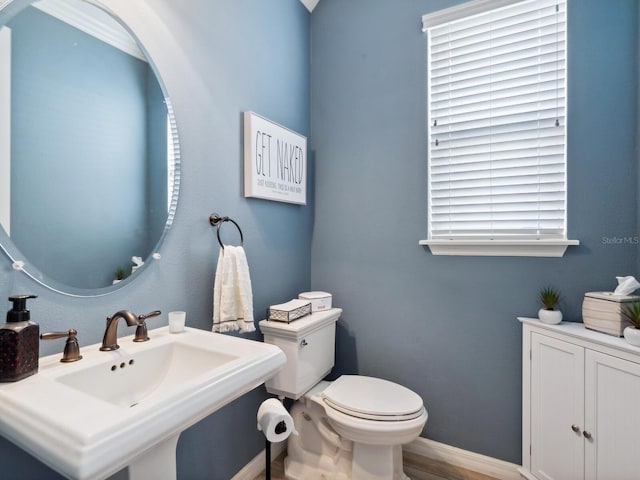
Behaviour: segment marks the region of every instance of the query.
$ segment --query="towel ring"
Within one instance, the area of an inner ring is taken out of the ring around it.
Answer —
[[[220,226],[225,222],[229,221],[233,223],[236,227],[240,235],[240,241],[241,239],[240,245],[243,246],[243,234],[241,229],[237,223],[232,219],[227,216],[220,216],[214,213],[209,216],[209,221],[212,226],[216,226],[217,239],[222,249],[224,249],[224,245],[220,237]]]

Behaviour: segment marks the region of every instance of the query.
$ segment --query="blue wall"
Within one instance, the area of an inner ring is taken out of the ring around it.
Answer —
[[[537,316],[536,292],[550,282],[561,289],[565,299],[562,308],[567,319],[579,321],[582,297],[585,291],[614,289],[616,275],[637,273],[637,245],[607,243],[603,238],[637,237],[637,180],[636,125],[638,65],[638,1],[616,0],[614,9],[606,0],[569,0],[568,11],[568,183],[569,236],[582,242],[560,259],[518,258],[435,257],[417,243],[427,237],[426,96],[426,36],[421,31],[421,15],[459,2],[439,0],[321,0],[312,17],[312,145],[316,158],[316,206],[312,258],[312,288],[333,291],[335,304],[345,308],[338,330],[338,373],[356,372],[388,378],[409,386],[423,397],[429,413],[424,437],[516,463],[521,461],[521,328],[515,316]]]
[[[516,315],[536,315],[535,292],[549,282],[562,288],[566,299],[563,308],[566,316],[579,321],[581,297],[585,291],[613,288],[614,275],[637,272],[637,246],[605,244],[603,238],[634,236],[637,231],[636,87],[638,72],[637,3],[633,0],[616,0],[616,9],[609,8],[607,0],[573,0],[569,5],[569,193],[569,234],[583,243],[561,259],[434,257],[417,243],[426,236],[425,37],[420,31],[420,15],[453,4],[444,0],[321,0],[311,18],[298,0],[240,0],[220,2],[192,0],[187,7],[168,0],[147,3],[106,0],[120,6],[119,14],[134,28],[160,68],[175,106],[183,153],[182,190],[175,223],[162,248],[162,259],[142,272],[140,280],[111,295],[93,299],[73,299],[51,293],[0,261],[0,296],[30,292],[41,296],[32,303],[32,316],[44,330],[77,328],[82,346],[100,341],[106,316],[123,307],[138,312],[186,309],[189,325],[205,329],[211,326],[213,274],[218,248],[207,216],[214,211],[232,216],[243,227],[253,283],[256,316],[270,303],[284,301],[311,287],[334,292],[334,304],[345,309],[339,328],[337,373],[355,371],[396,380],[416,390],[424,399],[431,414],[423,436],[514,462],[520,461],[521,337]],[[252,110],[311,137],[311,160],[315,157],[309,206],[304,207],[242,198],[241,111]],[[226,480],[231,477],[263,448],[263,439],[255,429],[254,412],[266,394],[258,388],[183,433],[178,446],[178,478]],[[57,478],[51,471],[6,441],[0,440],[0,460],[6,474],[17,479]],[[42,343],[42,354],[60,352],[63,346]],[[166,321],[165,317],[149,320],[152,328]],[[233,230],[223,230],[230,242],[236,241]],[[309,49],[314,60],[310,75]]]
[[[156,243],[161,237],[166,224],[168,209],[168,182],[167,157],[168,153],[167,142],[167,126],[168,116],[163,94],[154,73],[149,69],[149,75],[147,75],[147,140],[148,152],[146,169],[147,173],[145,186],[146,200],[145,206],[147,214],[145,225],[147,250],[139,255],[145,255],[152,251]]]
[[[253,110],[304,135],[309,135],[309,13],[298,0],[267,2],[260,0],[209,1],[191,0],[186,7],[183,1],[157,0],[153,2],[105,0],[136,32],[158,66],[175,107],[183,160],[181,194],[175,221],[161,249],[162,259],[142,271],[140,277],[122,290],[101,298],[69,298],[46,290],[11,268],[10,262],[0,254],[0,299],[15,293],[35,293],[40,297],[31,304],[32,319],[40,323],[42,331],[76,328],[81,347],[101,341],[106,316],[124,308],[141,314],[152,310],[187,310],[187,325],[211,330],[213,278],[219,247],[208,217],[213,212],[231,216],[242,227],[253,285],[255,316],[259,319],[269,304],[283,302],[310,288],[310,264],[313,200],[306,207],[242,197],[242,110]],[[178,479],[228,480],[264,448],[264,436],[256,430],[255,412],[267,393],[260,387],[183,433],[178,444]],[[7,441],[0,439],[0,461],[3,478],[48,480],[60,477]],[[41,355],[60,353],[64,345],[58,342],[41,342]],[[224,239],[234,244],[238,237],[233,228],[223,228]],[[165,315],[148,321],[151,329],[167,322]],[[134,331],[120,326],[120,336]],[[247,337],[259,340],[259,332]]]

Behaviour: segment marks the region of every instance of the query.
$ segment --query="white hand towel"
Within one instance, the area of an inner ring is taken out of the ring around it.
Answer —
[[[255,331],[253,312],[252,289],[247,260],[244,250],[241,246],[227,246],[220,250],[214,283],[213,302],[213,332],[222,332],[239,330],[243,333]]]

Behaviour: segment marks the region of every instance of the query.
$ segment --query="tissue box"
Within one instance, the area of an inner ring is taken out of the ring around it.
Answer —
[[[587,328],[620,337],[623,336],[623,329],[632,324],[624,317],[622,312],[628,307],[631,302],[640,301],[640,296],[623,296],[615,295],[611,292],[586,292],[583,302],[582,309],[583,322]]]
[[[321,291],[314,291],[308,292],[300,293],[298,297],[300,299],[307,300],[311,302],[311,308],[312,312],[315,312],[324,310],[331,309],[332,305],[332,295],[329,293]]]
[[[267,319],[271,321],[278,321],[290,323],[290,322],[307,315],[311,313],[311,303],[303,300],[292,300],[282,304],[269,306],[267,313]]]

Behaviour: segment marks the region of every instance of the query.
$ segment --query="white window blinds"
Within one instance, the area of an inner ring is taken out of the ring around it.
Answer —
[[[429,240],[511,240],[566,239],[565,69],[565,0],[535,0],[522,2],[460,19],[424,28],[428,33],[429,190]]]

